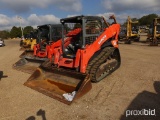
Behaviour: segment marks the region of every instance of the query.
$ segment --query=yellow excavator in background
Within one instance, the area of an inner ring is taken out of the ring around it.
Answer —
[[[153,19],[153,21],[152,25],[151,25],[148,33],[148,37],[147,40],[151,41],[150,42],[150,45],[153,46],[158,46],[158,42],[160,41],[160,18],[157,18]]]
[[[137,24],[138,22],[139,21],[134,21],[134,23],[131,19],[129,15],[128,17],[127,21],[127,25],[125,29],[121,28],[120,36],[119,34],[120,39],[125,39],[125,44],[131,44],[131,40],[132,41],[138,42],[140,39],[139,30],[140,29],[135,26],[133,27],[132,28],[133,24]]]
[[[33,51],[33,48],[36,43],[37,35],[38,31],[34,31],[30,32],[30,33],[25,35],[24,37],[25,38],[21,40],[20,43],[20,48],[21,46],[20,50],[25,51],[25,50],[29,51]]]

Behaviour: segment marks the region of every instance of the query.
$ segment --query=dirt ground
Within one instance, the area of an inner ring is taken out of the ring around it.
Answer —
[[[73,104],[69,105],[64,104],[56,100],[42,94],[27,87],[22,84],[29,78],[30,74],[25,73],[12,69],[12,64],[19,60],[19,55],[23,52],[19,50],[19,40],[5,40],[6,46],[4,47],[0,47],[0,71],[4,71],[4,75],[8,75],[8,77],[0,79],[0,120],[65,120],[79,120],[83,119],[88,120],[133,120],[141,120],[143,119],[148,120],[152,120],[160,118],[160,46],[156,47],[151,47],[146,44],[137,44],[137,43],[129,45],[124,44],[120,44],[121,62],[121,67],[113,73],[103,80],[98,83],[92,83],[92,90],[83,97],[74,102]],[[137,110],[145,110],[143,109],[152,111],[155,110],[155,114],[141,115]],[[133,114],[130,113],[132,109]]]

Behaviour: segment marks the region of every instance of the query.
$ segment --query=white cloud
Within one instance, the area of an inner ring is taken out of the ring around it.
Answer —
[[[115,15],[116,19],[118,23],[123,24],[127,19],[129,15],[131,18],[138,18],[138,19],[142,17],[143,16],[147,15],[149,14],[139,13],[131,13],[133,14],[121,13],[119,14],[115,12],[109,12],[105,13],[100,13],[95,15],[99,16],[103,16],[107,21],[112,23],[113,21],[114,20],[109,20],[109,18],[111,15]],[[67,15],[67,17],[69,17],[80,16],[77,14],[71,14],[73,15],[69,14],[71,15]],[[87,15],[91,16],[94,14],[88,14]]]
[[[56,4],[57,2],[57,4],[61,10],[70,11],[78,12],[82,10],[82,5],[81,0],[56,0],[59,1],[54,3]]]
[[[7,15],[0,14],[0,30],[6,30],[10,29],[14,26],[20,27],[20,22],[21,22],[22,27],[29,26],[33,26],[35,29],[38,25],[49,24],[55,24],[59,23],[60,18],[57,17],[53,15],[40,15],[40,16],[35,14],[31,14],[27,19],[25,19],[21,17],[20,21],[19,20],[17,17],[18,16],[11,17],[5,16]]]
[[[32,25],[36,25],[49,24],[55,24],[60,23],[59,20],[61,19],[53,15],[41,15],[39,16],[35,14],[31,14],[27,19],[28,22]]]
[[[41,8],[54,7],[58,8],[62,10],[69,11],[73,11],[78,12],[82,10],[82,7],[81,0],[0,0],[0,5],[1,9],[6,9],[4,8],[10,9],[17,13],[22,13],[27,12],[34,8]]]
[[[11,28],[13,26],[18,25],[19,21],[18,23],[17,16],[13,17],[9,17],[3,14],[0,14],[0,30],[7,30]]]
[[[79,16],[81,16],[77,14],[73,14],[71,15],[67,15],[67,17],[70,17]]]
[[[144,12],[154,12],[160,10],[160,4],[159,0],[138,0],[140,1],[136,0],[102,0],[102,4],[106,10],[114,12],[122,13],[123,12],[133,12],[134,9],[134,12],[139,11],[140,13],[142,12],[146,13]]]
[[[138,13],[140,14],[134,13],[130,14],[130,15],[126,13],[119,14],[112,12],[107,12],[109,13],[96,14],[99,16],[103,16],[108,22],[109,20],[109,16],[114,15],[115,15],[117,22],[121,24],[125,22],[127,19],[129,15],[131,18],[140,18],[145,15],[147,15],[142,13],[143,14]]]
[[[1,14],[0,15],[0,26],[4,26],[9,24],[10,23],[9,20],[10,18],[5,15]]]
[[[108,20],[110,16],[116,14],[112,12],[107,12],[109,13],[97,14],[98,16],[102,16],[107,20]]]

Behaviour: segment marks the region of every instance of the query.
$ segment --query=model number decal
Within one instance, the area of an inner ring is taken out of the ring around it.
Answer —
[[[101,40],[97,43],[100,44],[104,41],[107,36],[105,35],[100,39]]]

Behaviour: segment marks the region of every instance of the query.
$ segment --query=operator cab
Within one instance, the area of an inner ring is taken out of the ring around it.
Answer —
[[[83,49],[87,47],[85,46],[92,44],[102,32],[103,31],[105,27],[103,23],[103,19],[102,17],[94,16],[77,16],[73,17],[62,19],[60,21],[62,24],[62,43],[63,57],[67,58],[71,58],[71,59],[75,58],[76,54],[78,49]],[[68,26],[67,27],[69,30],[68,34],[64,35],[63,30],[64,32],[64,26]],[[65,43],[65,39],[69,38],[67,37],[71,37],[71,40],[69,44]],[[80,30],[79,31],[79,32],[76,31]]]
[[[61,30],[61,26],[62,28],[61,24],[46,24],[48,25],[44,25],[38,26],[38,36],[37,43],[41,44],[40,45],[41,50],[42,49],[45,49],[47,44],[50,44],[51,42],[55,42],[60,39],[62,35]]]

